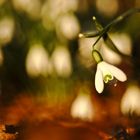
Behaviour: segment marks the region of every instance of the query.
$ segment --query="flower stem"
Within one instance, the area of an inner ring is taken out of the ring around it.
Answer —
[[[100,40],[103,35],[104,37],[104,33],[105,35],[110,29],[110,28],[119,22],[123,20],[129,16],[131,16],[133,14],[140,12],[140,8],[133,8],[135,9],[131,9],[122,14],[115,19],[106,26],[101,30],[99,31],[100,33],[99,37],[97,39],[93,45],[92,44],[93,49],[94,47],[99,40]],[[89,36],[92,37],[92,35]]]

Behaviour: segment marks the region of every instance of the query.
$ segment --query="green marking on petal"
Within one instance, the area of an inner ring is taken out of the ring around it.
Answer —
[[[112,80],[113,80],[113,76],[110,74],[108,74],[104,76],[104,82],[107,83]]]

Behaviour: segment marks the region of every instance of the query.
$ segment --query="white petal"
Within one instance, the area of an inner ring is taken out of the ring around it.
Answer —
[[[99,65],[97,65],[97,70],[95,76],[95,87],[98,93],[102,93],[103,89],[104,89],[103,76],[101,71],[99,67]]]
[[[103,73],[109,72],[108,66],[109,64],[104,61],[100,61],[102,62],[98,63],[98,66]]]
[[[123,82],[127,80],[127,76],[126,75],[123,71],[116,67],[110,64],[106,63],[106,66],[108,69],[117,80],[118,78],[118,80]]]

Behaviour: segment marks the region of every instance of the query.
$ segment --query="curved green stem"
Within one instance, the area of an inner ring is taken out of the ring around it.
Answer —
[[[130,56],[124,54],[119,51],[119,50],[111,39],[107,33],[103,36],[104,41],[110,49],[122,56],[126,58],[130,58]]]
[[[79,34],[79,37],[94,37],[98,36],[97,40],[96,40],[92,46],[93,50],[92,51],[92,55],[97,63],[101,62],[102,60],[103,62],[103,59],[100,53],[94,48],[98,41],[103,37],[103,38],[106,43],[107,44],[112,47],[110,47],[110,48],[119,54],[124,56],[127,57],[129,56],[124,55],[120,52],[112,41],[107,33],[110,29],[113,26],[119,22],[132,15],[133,14],[140,12],[140,8],[133,8],[135,9],[131,9],[122,14],[115,19],[114,20],[104,27],[102,27],[102,25],[97,21],[95,17],[93,17],[93,19],[96,25],[98,31],[93,32],[89,33]]]
[[[99,40],[100,40],[102,36],[108,32],[112,26],[113,26],[119,22],[123,20],[127,17],[132,15],[133,14],[140,12],[140,8],[133,8],[135,9],[131,9],[127,11],[121,15],[119,16],[111,22],[101,30],[99,31],[100,33],[99,37],[97,39],[93,45],[92,44],[93,49],[94,47]]]
[[[134,8],[132,9],[131,9],[122,14],[115,19],[107,25],[104,29],[107,29],[111,27],[119,22],[132,15],[133,14],[140,12],[140,8]]]
[[[101,32],[99,31],[95,31],[93,32],[81,33],[79,35],[80,38],[85,37],[85,38],[89,38],[99,36]]]

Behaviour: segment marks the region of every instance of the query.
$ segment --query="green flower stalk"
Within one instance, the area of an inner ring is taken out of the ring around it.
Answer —
[[[117,52],[117,53],[121,54],[118,49],[117,49],[115,45],[109,37],[107,33],[111,28],[113,26],[120,22],[126,18],[136,13],[140,12],[140,8],[133,8],[135,9],[131,9],[122,14],[115,19],[104,27],[102,27],[102,26],[97,20],[94,16],[93,19],[96,25],[97,29],[98,30],[93,32],[87,33],[81,33],[80,32],[79,37],[88,37],[86,38],[90,37],[94,37],[98,36],[97,40],[95,42],[92,47],[94,48],[94,47],[101,38],[103,37],[103,38],[110,48]]]

